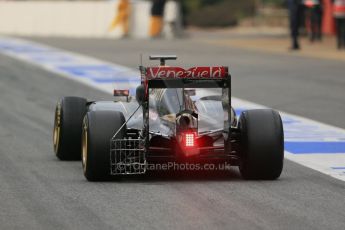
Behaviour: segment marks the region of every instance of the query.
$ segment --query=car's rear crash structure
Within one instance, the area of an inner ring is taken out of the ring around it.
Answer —
[[[151,56],[150,59],[160,59],[160,66],[154,67],[140,67],[141,77],[141,84],[137,87],[135,98],[130,97],[128,90],[114,90],[114,95],[126,97],[126,101],[88,101],[82,98],[74,97],[64,97],[56,106],[53,141],[55,153],[59,159],[64,160],[82,159],[84,174],[88,180],[93,181],[103,180],[111,176],[119,176],[131,174],[142,174],[146,172],[148,163],[167,162],[227,162],[234,166],[239,166],[242,176],[246,179],[264,179],[269,180],[278,178],[282,172],[284,155],[284,143],[282,122],[279,113],[270,109],[251,110],[242,112],[238,119],[231,105],[231,78],[227,67],[196,67],[186,70],[182,68],[165,66],[165,60],[176,59],[176,56]]]

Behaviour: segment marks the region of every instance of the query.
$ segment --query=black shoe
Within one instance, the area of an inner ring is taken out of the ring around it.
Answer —
[[[300,50],[300,46],[297,44],[295,44],[288,49],[291,51],[295,51]]]

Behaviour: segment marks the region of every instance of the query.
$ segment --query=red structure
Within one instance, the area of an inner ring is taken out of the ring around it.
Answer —
[[[332,0],[323,0],[324,11],[323,20],[323,27],[322,25],[323,33],[326,34],[335,34],[335,24],[333,16],[333,12],[332,5],[333,7]]]

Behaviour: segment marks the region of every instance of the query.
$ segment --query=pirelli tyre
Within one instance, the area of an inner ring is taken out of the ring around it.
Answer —
[[[114,134],[122,127],[125,122],[125,117],[121,112],[113,111],[92,111],[87,113],[85,117],[83,122],[82,137],[82,163],[84,174],[87,180],[92,181],[102,181],[106,180],[110,178],[110,141]],[[125,135],[126,130],[126,126],[124,126],[117,135],[116,138],[123,139]]]
[[[56,107],[55,114],[53,134],[53,143],[54,151],[57,157],[61,160],[81,160],[81,132],[83,117],[85,116],[87,108],[86,107],[87,101],[85,98],[75,97],[64,97],[58,102]]]
[[[241,154],[240,171],[243,178],[255,180],[273,180],[278,178],[281,174],[283,168],[284,152],[284,138],[282,121],[278,112],[270,109],[261,109],[259,110],[251,110],[242,112],[239,121],[239,126],[241,134],[241,148],[242,152]]]

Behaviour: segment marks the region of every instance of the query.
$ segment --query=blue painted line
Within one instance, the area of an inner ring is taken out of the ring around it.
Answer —
[[[136,93],[136,88],[129,88],[130,95],[135,95]]]
[[[115,68],[110,66],[102,65],[82,65],[84,66],[76,65],[68,65],[67,62],[65,66],[57,66],[56,68],[61,70],[73,72],[75,71],[80,72],[91,72],[110,73],[114,74],[117,73],[121,73],[122,75],[131,74],[128,70],[123,70],[119,68]],[[138,75],[140,74],[136,75],[134,76],[140,76]]]
[[[1,49],[17,53],[24,53],[41,52],[47,52],[51,51],[50,49],[41,47],[37,47],[29,45],[24,45],[6,44],[2,44],[1,47]]]
[[[121,72],[121,71],[112,67],[104,65],[68,65],[68,63],[67,62],[65,66],[56,66],[56,68],[64,71],[73,72],[71,73],[78,72],[87,72],[92,71],[107,72],[112,73],[117,72]]]
[[[297,120],[290,117],[289,117],[283,116],[285,117],[282,117],[283,124],[285,125],[290,124],[299,123],[301,122]],[[249,109],[241,108],[236,108],[235,111],[237,116],[240,116],[243,111],[247,111]]]
[[[108,65],[75,65],[71,66],[57,66],[57,68],[66,69],[66,70],[75,69],[92,70],[99,70],[104,71],[106,70],[111,71],[118,70],[113,67]]]
[[[58,69],[63,72],[75,77],[87,78],[97,83],[103,83],[101,84],[110,83],[121,83],[136,84],[136,85],[140,84],[140,78],[138,75],[131,73],[128,74],[120,69],[115,68],[111,66],[105,65],[75,65],[71,66],[59,66]]]
[[[345,170],[345,167],[331,167],[332,169],[337,170]]]
[[[140,84],[140,80],[136,79],[132,79],[128,78],[124,79],[123,78],[113,77],[113,79],[105,78],[91,78],[94,82],[101,83],[127,83],[139,85]],[[117,79],[114,79],[115,78]]]
[[[44,62],[45,63],[50,63],[52,62],[57,63],[55,62],[64,63],[70,63],[76,60],[75,59],[69,56],[60,54],[53,55],[49,55],[33,54],[35,55],[31,55],[30,59],[35,62],[40,62],[40,63]]]
[[[236,115],[239,117],[243,111],[246,111],[246,109],[236,108],[235,111]]]
[[[282,116],[282,120],[284,125],[289,124],[299,123],[301,122],[297,120],[290,117],[284,116]]]
[[[345,152],[345,142],[292,142],[288,141],[286,142],[285,143],[285,150],[291,153],[296,154],[344,154]]]

